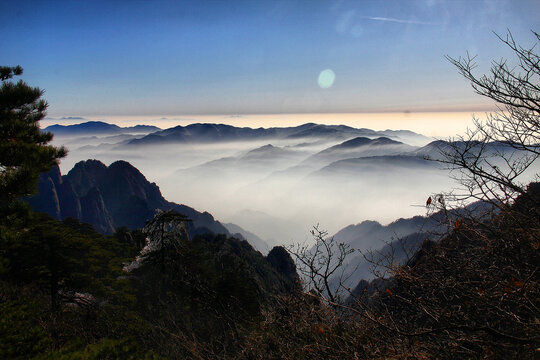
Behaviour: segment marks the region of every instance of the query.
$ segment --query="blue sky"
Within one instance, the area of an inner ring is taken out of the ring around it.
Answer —
[[[529,30],[539,31],[540,2],[521,0],[495,1],[405,1],[326,1],[262,0],[240,1],[7,1],[0,2],[0,53],[3,65],[21,65],[25,70],[23,78],[30,84],[45,88],[50,116],[100,116],[241,114],[433,111],[465,111],[489,108],[490,104],[477,96],[444,57],[465,55],[467,51],[478,56],[480,70],[486,70],[490,60],[511,56],[492,32],[505,34],[509,28],[518,42],[528,47],[535,41]],[[334,76],[330,86],[319,86],[318,79],[323,70],[330,70]]]

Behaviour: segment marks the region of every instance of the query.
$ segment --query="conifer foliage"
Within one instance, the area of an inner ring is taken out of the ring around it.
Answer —
[[[38,122],[45,117],[48,104],[42,99],[43,91],[36,87],[31,87],[21,80],[16,82],[12,80],[14,76],[20,76],[24,70],[19,66],[13,67],[0,66],[0,79],[2,83],[0,89],[0,207],[4,209],[19,197],[33,193],[40,173],[49,170],[53,164],[66,155],[66,151],[63,147],[57,148],[48,144],[52,139],[52,133],[40,131]]]

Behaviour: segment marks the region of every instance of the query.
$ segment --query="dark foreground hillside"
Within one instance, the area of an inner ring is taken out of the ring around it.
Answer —
[[[355,297],[350,305],[324,304],[308,294],[292,297],[285,297],[260,330],[251,336],[246,358],[342,359],[347,358],[391,359],[428,358],[454,359],[459,358],[488,359],[535,359],[539,357],[540,335],[540,228],[540,184],[530,184],[527,193],[518,198],[515,204],[487,222],[476,222],[471,219],[457,220],[451,235],[438,242],[426,241],[418,253],[404,266],[387,265],[393,276],[385,280],[375,280],[354,291]],[[294,339],[294,345],[284,339],[285,333]]]
[[[161,223],[165,233],[147,230],[131,232],[123,228],[110,237],[99,234],[91,226],[72,219],[59,222],[44,214],[28,213],[22,208],[9,225],[2,221],[0,289],[0,358],[5,359],[74,359],[190,358],[191,354],[203,349],[230,354],[236,352],[240,340],[263,319],[263,312],[277,295],[296,292],[298,281],[293,261],[283,248],[274,248],[265,258],[246,242],[222,235],[168,236],[175,232],[165,222]],[[141,235],[154,239],[141,253]]]
[[[540,345],[540,290],[539,286],[540,242],[540,185],[534,182],[513,205],[473,218],[468,211],[439,214],[431,221],[454,225],[441,241],[424,241],[418,253],[406,262],[395,253],[395,258],[377,259],[377,268],[385,267],[389,278],[362,282],[350,291],[346,305],[331,303],[313,294],[301,292],[294,263],[285,249],[276,246],[265,258],[245,241],[232,238],[221,224],[205,213],[201,214],[188,207],[167,202],[155,184],[150,184],[139,171],[126,162],[117,162],[108,167],[97,161],[80,162],[64,177],[55,169],[40,177],[40,195],[29,200],[32,206],[55,217],[30,212],[22,206],[4,218],[1,225],[2,239],[0,257],[0,303],[3,319],[0,323],[0,357],[5,358],[151,358],[250,359],[439,358],[534,358]],[[100,231],[114,235],[103,235],[68,215],[96,224]]]
[[[265,258],[246,242],[224,236],[206,235],[192,238],[145,233],[152,239],[161,239],[163,246],[140,252],[140,233],[124,229],[111,236],[100,235],[89,226],[74,220],[59,222],[44,215],[20,212],[9,227],[2,223],[2,231],[10,241],[2,243],[0,294],[0,353],[1,358],[166,359],[318,359],[493,358],[537,358],[540,344],[540,274],[540,193],[538,184],[530,184],[528,192],[489,221],[475,222],[471,219],[456,221],[451,235],[437,242],[425,242],[417,255],[404,266],[387,265],[393,276],[385,281],[374,280],[347,305],[329,303],[310,293],[300,292],[293,261],[283,248],[274,248]]]

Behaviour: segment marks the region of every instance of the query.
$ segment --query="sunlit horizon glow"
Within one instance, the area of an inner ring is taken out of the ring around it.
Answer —
[[[240,127],[263,128],[296,126],[308,123],[312,123],[332,125],[345,125],[357,128],[366,128],[374,130],[409,130],[427,136],[441,139],[465,134],[468,127],[472,127],[473,116],[480,119],[485,119],[486,111],[471,112],[466,110],[459,112],[422,112],[412,113],[408,112],[392,113],[348,113],[280,114],[215,115],[139,116],[111,116],[47,118],[41,121],[42,128],[55,124],[70,125],[91,121],[102,121],[124,127],[139,125],[152,125],[164,129],[179,126],[185,126],[196,123],[206,123],[225,124]]]

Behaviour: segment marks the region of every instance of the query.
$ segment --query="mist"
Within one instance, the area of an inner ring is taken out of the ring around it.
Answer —
[[[208,211],[221,223],[233,223],[263,239],[269,245],[311,242],[310,230],[316,225],[332,234],[351,224],[357,224],[365,220],[375,220],[385,225],[397,219],[426,214],[425,201],[432,194],[455,189],[458,185],[438,163],[425,160],[415,154],[421,152],[420,147],[407,144],[403,138],[390,140],[359,139],[318,137],[294,138],[268,138],[244,141],[197,142],[133,145],[128,142],[141,138],[146,134],[123,134],[114,136],[55,136],[54,145],[65,145],[70,151],[60,164],[61,172],[65,175],[77,161],[97,159],[108,165],[117,160],[129,161],[150,181],[156,183],[167,200],[192,207],[199,211]]]

